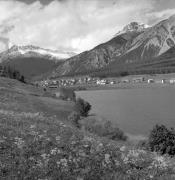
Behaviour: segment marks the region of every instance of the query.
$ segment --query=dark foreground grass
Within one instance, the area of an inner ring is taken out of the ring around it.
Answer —
[[[32,96],[28,95],[24,102],[26,94],[22,91],[19,98],[15,99],[16,95],[13,86],[10,91],[1,91],[1,97],[0,116],[0,179],[5,180],[32,180],[36,179],[45,180],[113,180],[162,179],[175,179],[175,163],[174,159],[166,156],[161,156],[155,153],[151,153],[147,151],[124,146],[120,146],[117,142],[95,136],[84,131],[79,130],[75,127],[67,123],[63,116],[59,118],[59,113],[55,115],[53,111],[46,112],[48,104],[40,96],[37,100],[40,105],[40,109],[35,109]],[[64,105],[65,112],[71,111],[71,105],[58,101],[60,104]],[[49,102],[49,109],[53,105],[54,107],[56,102],[48,99],[47,97],[47,102]],[[17,109],[15,109],[15,102],[18,104]],[[64,112],[59,106],[58,111]],[[22,111],[18,111],[20,107]],[[43,112],[41,107],[45,110]],[[5,95],[8,92],[8,96]]]

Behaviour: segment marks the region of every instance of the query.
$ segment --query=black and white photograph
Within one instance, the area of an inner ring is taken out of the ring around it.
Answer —
[[[175,180],[175,0],[0,0],[0,180]]]

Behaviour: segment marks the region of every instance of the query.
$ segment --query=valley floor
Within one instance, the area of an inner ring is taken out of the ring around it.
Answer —
[[[166,180],[167,179],[175,179],[175,168],[174,159],[166,156],[162,156],[134,147],[122,145],[120,143],[96,136],[87,132],[78,129],[72,125],[67,120],[67,116],[73,111],[74,103],[53,98],[51,94],[47,94],[41,89],[12,80],[4,78],[0,78],[0,179],[19,180],[27,179],[32,180],[36,179],[41,180],[105,180],[156,179]]]
[[[175,73],[171,73],[169,74],[164,74],[146,75],[130,75],[125,77],[119,78],[103,78],[106,80],[119,82],[120,83],[112,84],[114,85],[108,84],[102,85],[98,85],[95,83],[80,84],[72,86],[68,86],[67,88],[72,88],[78,91],[79,90],[99,90],[118,89],[125,89],[146,88],[150,88],[169,87],[175,87],[175,83],[169,83],[170,79],[175,79]],[[146,80],[142,82],[133,82],[131,81],[135,78],[139,78],[142,77]],[[155,81],[152,83],[148,83],[148,79],[152,79]],[[120,82],[123,79],[129,80],[129,82],[123,83],[125,82]],[[58,90],[56,89],[51,89],[52,92],[56,92]],[[161,80],[165,80],[165,83],[162,83]]]
[[[175,87],[175,85],[171,84],[162,84],[154,83],[150,84],[146,83],[142,82],[144,83],[121,83],[113,85],[94,85],[90,86],[86,85],[88,86],[83,86],[82,90],[101,90],[116,89],[131,89],[142,88],[140,89],[149,88],[154,88],[169,87]]]

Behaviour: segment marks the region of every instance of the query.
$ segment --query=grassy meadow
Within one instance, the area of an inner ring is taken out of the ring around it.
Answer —
[[[159,180],[171,180],[175,179],[175,159],[166,155],[162,156],[157,153],[153,153],[137,146],[128,145],[126,142],[110,140],[106,137],[100,137],[84,129],[78,128],[74,126],[68,121],[68,117],[74,109],[74,102],[57,99],[47,93],[47,97],[42,89],[29,85],[23,84],[17,81],[4,78],[0,78],[0,179],[5,180],[92,180],[147,180],[152,179]]]

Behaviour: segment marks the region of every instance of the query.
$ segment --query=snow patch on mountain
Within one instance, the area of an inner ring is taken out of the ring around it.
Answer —
[[[139,32],[143,31],[148,28],[149,28],[149,26],[145,24],[136,22],[131,22],[131,23],[127,25],[120,31],[114,36],[116,36],[129,32],[133,32],[134,31]]]
[[[60,61],[64,61],[69,58],[77,54],[70,52],[59,51],[55,50],[46,49],[31,45],[25,46],[18,46],[14,45],[9,49],[0,53],[0,62],[4,62],[6,61],[13,60],[15,58],[41,58],[46,59],[52,61],[58,62]]]
[[[67,59],[71,57],[71,55],[67,53],[63,53],[65,52],[61,53],[62,52],[58,53],[60,52],[54,52],[42,49],[36,49],[30,50],[32,49],[28,49],[22,50],[24,49],[19,49],[18,52],[23,55],[24,55],[31,52],[37,53],[43,55],[49,55],[59,59]]]
[[[32,52],[34,57],[35,55],[42,56],[47,56],[51,58],[53,58],[57,60],[64,60],[69,58],[77,54],[73,53],[74,52],[67,52],[54,50],[46,49],[35,46],[30,45],[26,46],[17,46],[15,45],[13,46],[9,49],[6,51],[10,54],[23,55],[23,56],[31,54],[32,56]]]

